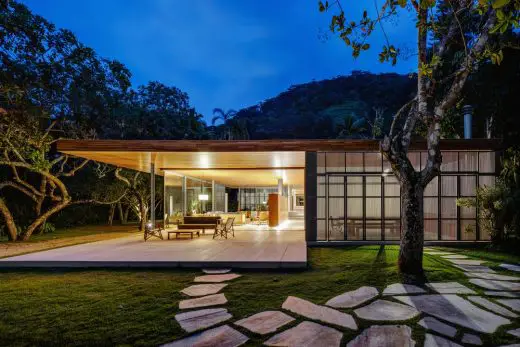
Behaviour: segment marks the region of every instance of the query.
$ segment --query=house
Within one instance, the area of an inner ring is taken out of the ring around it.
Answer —
[[[267,209],[269,213],[269,226],[276,227],[295,216],[303,215],[306,245],[396,242],[400,237],[400,187],[388,163],[380,154],[378,140],[250,140],[244,141],[182,140],[59,140],[57,144],[57,151],[118,166],[164,176],[164,208],[166,223],[174,216],[196,213],[234,215],[240,224],[260,219],[258,211]],[[442,140],[440,144],[443,156],[442,173],[427,186],[424,195],[425,241],[436,242],[486,241],[490,238],[488,233],[481,229],[475,208],[457,207],[456,200],[460,197],[474,197],[477,187],[494,184],[499,167],[500,144],[495,140],[474,139]],[[417,141],[410,146],[409,159],[417,170],[423,169],[426,159],[426,143]],[[230,192],[234,192],[233,212],[230,208]],[[152,214],[152,220],[164,218]]]

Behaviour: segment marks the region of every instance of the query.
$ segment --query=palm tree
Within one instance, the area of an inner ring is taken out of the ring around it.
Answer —
[[[235,117],[237,113],[235,110],[231,109],[227,111],[227,112],[220,108],[215,108],[213,111],[212,127],[216,125],[214,124],[219,120],[223,120],[222,129],[223,131],[219,137],[226,140],[249,139],[249,135],[246,122],[242,119],[236,119]]]
[[[363,137],[363,133],[367,130],[364,127],[364,119],[357,119],[352,115],[348,115],[343,118],[343,122],[337,126],[338,132],[337,138],[348,138]]]

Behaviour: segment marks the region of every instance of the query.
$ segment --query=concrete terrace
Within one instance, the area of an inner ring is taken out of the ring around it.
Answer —
[[[235,238],[223,239],[213,239],[211,233],[192,239],[187,238],[167,240],[166,232],[163,240],[153,239],[144,242],[142,234],[108,240],[60,248],[23,255],[0,259],[0,268],[39,267],[159,267],[189,267],[194,268],[209,267],[256,268],[301,268],[307,266],[307,251],[304,238],[303,221],[297,220],[288,222],[282,228],[271,229],[266,226],[255,226],[248,225],[235,228]]]

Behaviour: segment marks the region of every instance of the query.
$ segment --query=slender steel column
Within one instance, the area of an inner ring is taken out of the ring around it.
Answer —
[[[156,190],[155,183],[155,164],[152,160],[150,169],[151,179],[151,187],[150,208],[150,219],[152,224],[152,228],[155,228],[155,197],[156,193],[155,188]]]

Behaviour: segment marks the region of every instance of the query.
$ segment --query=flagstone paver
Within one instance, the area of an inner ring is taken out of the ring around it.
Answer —
[[[443,258],[450,259],[468,259],[468,257],[464,255],[461,255],[451,254],[449,255],[444,255],[440,256]]]
[[[206,275],[195,277],[194,282],[214,283],[218,283],[228,281],[241,277],[241,275],[235,274],[213,274],[209,275]]]
[[[384,296],[391,295],[395,295],[418,294],[422,294],[427,292],[423,288],[413,285],[407,284],[395,283],[390,285],[385,288],[382,294]]]
[[[203,272],[207,274],[223,274],[227,273],[231,271],[231,269],[202,269]]]
[[[483,344],[482,341],[479,336],[473,334],[465,333],[462,338],[462,343],[464,343],[474,345],[481,345]]]
[[[454,266],[464,271],[468,272],[472,272],[491,273],[496,273],[496,271],[486,266],[480,265],[458,265],[454,264]]]
[[[451,255],[454,253],[439,251],[424,251],[425,254],[434,255]]]
[[[402,321],[410,319],[416,317],[420,314],[417,310],[409,306],[385,300],[378,300],[368,305],[354,310],[354,313],[359,317],[366,320],[377,321]]]
[[[503,305],[508,307],[517,312],[520,312],[520,299],[497,299],[496,301]]]
[[[481,279],[477,278],[478,279],[470,279],[469,281],[474,284],[480,287],[491,290],[512,291],[520,291],[520,283],[505,281],[501,281]]]
[[[418,310],[446,321],[483,333],[494,333],[499,326],[511,323],[510,320],[479,308],[470,302],[456,295],[447,294],[441,295],[398,296],[392,298],[414,307]]]
[[[516,313],[512,312],[501,306],[492,302],[489,300],[485,298],[477,296],[468,296],[467,299],[475,303],[488,310],[506,317],[513,318],[517,318],[518,316]]]
[[[485,262],[481,260],[465,259],[446,259],[456,265],[472,265],[477,266],[475,265],[480,265]]]
[[[360,335],[359,335],[348,343],[346,347],[411,347],[415,346],[415,342],[412,338],[412,332],[409,326],[403,325],[386,325],[382,326],[378,325],[374,325],[364,330]]]
[[[490,280],[509,281],[520,281],[520,277],[511,276],[492,273],[488,273],[470,272],[466,272],[465,275],[471,278],[478,278]]]
[[[377,289],[373,287],[364,286],[355,290],[347,292],[333,298],[326,302],[326,305],[337,308],[350,308],[358,306],[370,300],[379,295],[379,293]]]
[[[458,330],[454,327],[450,325],[444,323],[432,317],[429,317],[429,316],[422,319],[418,322],[418,324],[428,330],[431,330],[440,334],[448,336],[454,338]]]
[[[270,346],[302,347],[327,346],[334,347],[340,345],[343,334],[338,330],[315,323],[314,322],[304,321],[296,326],[272,337],[263,344]]]
[[[441,294],[477,294],[476,292],[469,288],[457,282],[430,282],[425,285],[435,291]]]
[[[227,325],[224,325],[219,327],[207,330],[193,335],[186,338],[163,345],[163,347],[203,347],[208,346],[231,347],[237,347],[242,345],[247,342],[249,338],[236,330]]]
[[[507,333],[516,337],[520,338],[520,328],[516,329],[507,331]]]
[[[503,263],[505,264],[500,264],[499,266],[503,268],[511,271],[520,272],[520,267],[519,265],[509,264]]]
[[[424,347],[462,347],[462,346],[453,341],[452,341],[440,336],[431,334],[426,334],[425,337]]]
[[[255,333],[260,334],[266,334],[274,332],[281,327],[295,320],[294,318],[280,311],[264,311],[238,321],[235,324],[243,327]]]
[[[520,293],[509,292],[503,291],[484,291],[484,294],[488,296],[499,297],[505,297],[516,298],[520,297]]]
[[[179,302],[179,309],[187,309],[203,307],[220,305],[224,304],[228,302],[224,294],[215,294],[211,295],[205,296],[199,298],[183,300]]]
[[[180,325],[185,331],[190,332],[203,329],[212,326],[230,319],[233,316],[224,308],[217,308],[213,309],[205,309],[193,311],[186,312],[175,315],[175,318]]]
[[[308,301],[296,297],[290,296],[285,301],[282,306],[283,309],[287,310],[308,318],[324,322],[355,330],[358,329],[356,322],[351,315],[339,311],[328,307],[317,305]]]
[[[203,296],[217,293],[222,289],[228,285],[226,284],[202,284],[200,285],[193,285],[181,290],[181,293],[194,297],[195,296]]]

